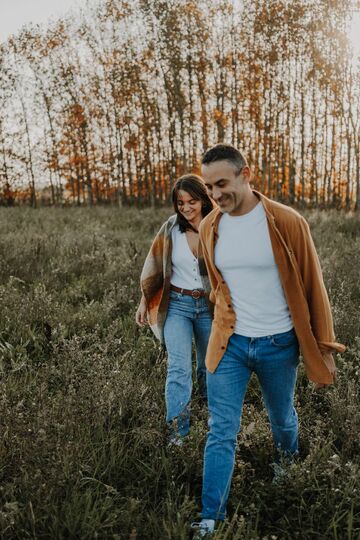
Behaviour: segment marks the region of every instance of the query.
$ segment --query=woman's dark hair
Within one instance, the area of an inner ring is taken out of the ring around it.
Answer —
[[[194,199],[202,201],[202,217],[205,217],[214,207],[213,203],[209,196],[205,185],[201,177],[194,174],[187,174],[177,179],[172,191],[172,200],[176,214],[177,212],[179,228],[182,233],[188,229],[195,230],[182,214],[180,212],[178,208],[178,193],[180,189],[186,192]]]

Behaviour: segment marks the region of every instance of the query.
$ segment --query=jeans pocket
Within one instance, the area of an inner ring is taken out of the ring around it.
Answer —
[[[297,337],[294,330],[290,330],[290,331],[278,334],[271,336],[271,344],[275,346],[275,347],[282,348],[292,347],[293,346],[298,345],[298,342]]]
[[[169,296],[170,300],[175,300],[175,301],[179,300],[179,293],[178,293],[174,291],[170,291],[170,292]]]

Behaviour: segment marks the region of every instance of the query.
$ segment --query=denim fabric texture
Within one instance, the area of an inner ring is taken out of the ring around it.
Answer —
[[[168,358],[167,376],[165,390],[166,412],[166,420],[170,429],[170,435],[182,437],[188,435],[190,424],[190,403],[192,391],[192,341],[194,336],[196,352],[196,374],[200,393],[203,398],[207,399],[205,358],[212,320],[205,298],[194,299],[190,296],[171,291],[168,310],[164,328],[164,335]]]
[[[202,517],[220,520],[224,520],[234,466],[237,435],[240,428],[243,403],[248,383],[252,374],[255,373],[259,381],[265,406],[268,414],[277,455],[295,455],[298,451],[298,420],[294,405],[294,394],[299,356],[299,346],[294,329],[287,332],[270,336],[251,338],[233,334],[230,339],[225,354],[214,373],[207,372],[208,403],[209,413],[209,430],[205,449],[202,500]]]

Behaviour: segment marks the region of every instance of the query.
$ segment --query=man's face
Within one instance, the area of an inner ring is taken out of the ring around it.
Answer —
[[[241,206],[249,190],[249,186],[250,172],[248,166],[244,167],[238,175],[235,166],[225,159],[208,164],[203,164],[201,168],[201,173],[210,196],[211,196],[218,205],[221,212],[226,212],[232,215],[237,215],[241,213]]]

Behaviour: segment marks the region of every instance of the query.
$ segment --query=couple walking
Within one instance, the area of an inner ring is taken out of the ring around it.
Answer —
[[[148,323],[167,347],[168,367],[165,393],[167,420],[170,431],[170,444],[180,444],[189,431],[192,382],[191,349],[194,335],[197,357],[197,377],[201,394],[208,399],[209,427],[204,456],[202,499],[202,521],[194,525],[200,538],[214,531],[215,521],[224,519],[234,465],[237,434],[240,428],[242,408],[248,383],[253,372],[257,376],[270,422],[277,460],[282,456],[292,456],[298,453],[298,420],[293,401],[300,347],[308,377],[318,388],[333,383],[336,367],[331,353],[344,350],[343,346],[335,342],[331,312],[318,258],[306,221],[294,209],[270,200],[250,187],[251,173],[245,157],[235,147],[219,143],[204,154],[201,164],[201,178],[194,175],[183,176],[177,181],[173,190],[173,201],[176,214],[165,222],[156,236],[145,262],[141,278],[142,297],[135,319],[141,325]],[[208,305],[214,305],[214,315],[212,319]]]

